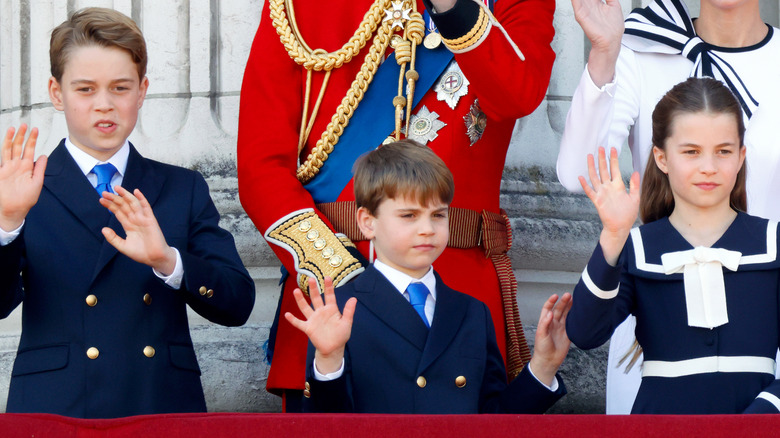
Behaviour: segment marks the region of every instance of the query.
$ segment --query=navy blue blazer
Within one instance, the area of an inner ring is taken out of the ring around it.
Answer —
[[[436,308],[430,331],[410,304],[378,270],[371,266],[352,282],[335,290],[340,309],[353,295],[358,301],[350,339],[346,345],[344,374],[339,379],[325,382],[314,380],[312,365],[314,350],[310,344],[307,371],[307,381],[303,407],[307,412],[354,412],[442,414],[469,413],[542,413],[566,393],[563,383],[559,377],[560,387],[553,393],[536,380],[525,368],[517,378],[508,384],[503,360],[497,345],[492,321],[487,307],[478,300],[448,288],[437,274]]]
[[[135,262],[121,254],[104,239],[100,229],[108,225],[124,238],[125,233],[116,218],[98,202],[99,196],[62,143],[50,155],[40,198],[28,214],[21,235],[10,244],[0,248],[0,317],[5,317],[24,300],[21,338],[13,369],[7,405],[7,412],[42,412],[77,417],[100,418],[172,412],[198,412],[206,409],[200,378],[200,371],[189,333],[186,305],[212,322],[234,327],[247,321],[255,300],[254,284],[238,256],[232,236],[218,226],[219,215],[209,195],[208,186],[200,173],[143,158],[132,146],[122,186],[131,191],[138,187],[150,203],[168,244],[180,250],[184,272],[181,290],[173,290],[155,276],[151,267]]]

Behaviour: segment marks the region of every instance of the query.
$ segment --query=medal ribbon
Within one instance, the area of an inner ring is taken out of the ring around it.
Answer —
[[[680,0],[656,0],[646,8],[636,9],[626,18],[623,44],[634,51],[671,54],[679,54],[694,62],[690,77],[712,77],[725,83],[737,97],[744,112],[747,123],[760,104],[750,93],[732,66],[714,52],[715,47],[703,41],[696,34],[686,5]]]

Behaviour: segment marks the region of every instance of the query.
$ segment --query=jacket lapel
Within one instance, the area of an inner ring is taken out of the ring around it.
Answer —
[[[45,173],[44,187],[55,197],[81,222],[87,227],[98,240],[104,240],[101,230],[107,223],[111,215],[109,211],[99,204],[99,196],[66,149],[63,140],[51,154],[49,158]]]
[[[429,331],[419,316],[413,308],[385,277],[372,266],[367,267],[366,271],[355,280],[355,296],[361,304],[367,308],[377,318],[402,337],[422,351],[425,347]]]
[[[160,175],[149,165],[148,161],[139,154],[131,143],[127,166],[121,186],[132,193],[137,187],[147,199],[153,208],[158,198],[165,180],[164,176]],[[101,247],[93,275],[92,282],[97,277],[102,270],[114,257],[119,252],[103,238]],[[123,228],[114,215],[110,214],[103,226],[107,226],[114,230],[122,239],[126,236]],[[103,207],[98,204],[101,209],[108,211]]]
[[[419,372],[423,372],[430,365],[448,348],[458,332],[466,315],[469,305],[468,301],[464,295],[455,292],[444,284],[438,274],[436,274],[437,285],[436,298],[436,306],[428,340],[419,365]]]

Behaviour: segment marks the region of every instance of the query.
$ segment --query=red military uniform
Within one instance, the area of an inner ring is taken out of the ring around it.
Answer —
[[[498,0],[493,13],[524,56],[524,62],[498,27],[484,24],[491,16],[471,0],[459,0],[452,10],[432,17],[469,84],[452,109],[433,88],[443,80],[435,79],[433,87],[414,92],[423,99],[412,109],[412,115],[428,113],[438,115],[433,135],[428,134],[428,145],[446,162],[454,176],[456,191],[452,205],[482,224],[476,231],[459,223],[454,212],[451,216],[451,244],[433,265],[444,282],[487,303],[496,327],[497,341],[506,359],[507,326],[498,271],[503,271],[504,289],[514,284],[509,263],[495,263],[495,253],[507,250],[506,236],[489,233],[488,216],[496,220],[494,224],[505,235],[499,208],[499,191],[506,153],[516,119],[532,112],[545,96],[555,55],[552,51],[554,0]],[[293,60],[280,40],[280,34],[272,22],[273,2],[267,0],[247,65],[241,95],[238,143],[238,177],[242,205],[290,274],[285,282],[280,311],[298,313],[291,291],[296,287],[296,270],[319,277],[330,274],[343,284],[362,270],[343,248],[336,248],[342,263],[336,272],[327,272],[314,265],[328,262],[308,246],[325,236],[329,246],[341,247],[333,232],[336,220],[318,207],[307,185],[296,178],[296,170],[323,134],[361,67],[371,41],[354,58],[331,71],[324,96],[310,134],[300,154],[297,148],[308,72]],[[330,52],[339,50],[355,32],[374,0],[327,1],[296,1],[294,14],[286,13],[308,46]],[[267,386],[269,390],[304,389],[307,337],[280,318]],[[337,204],[354,200],[352,184],[350,180],[331,197]],[[316,71],[313,75],[308,110],[313,107],[325,73]],[[464,118],[472,112],[485,131],[469,137]],[[355,241],[358,250],[368,258],[368,241]],[[388,84],[371,83],[369,87],[398,87],[397,80]],[[425,57],[429,49],[418,45],[417,58]],[[336,228],[356,240],[360,234]],[[317,216],[323,220],[316,234],[308,230],[317,228]],[[510,327],[517,334],[522,337],[521,327]],[[393,101],[381,102],[392,111]],[[521,368],[509,365],[511,375]],[[418,11],[425,11],[422,1],[418,2]],[[374,111],[359,105],[357,111]],[[381,143],[381,139],[366,148],[371,149]],[[337,142],[333,150],[347,146]],[[345,130],[360,128],[348,124]],[[390,128],[381,138],[393,134]]]

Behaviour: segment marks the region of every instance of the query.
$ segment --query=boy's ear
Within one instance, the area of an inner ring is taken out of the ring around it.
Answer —
[[[655,162],[657,166],[664,174],[668,173],[665,151],[653,145],[653,149],[652,149]]]
[[[357,223],[361,231],[368,240],[373,240],[375,233],[374,229],[375,225],[375,218],[365,207],[361,207],[357,209],[356,217]]]
[[[54,77],[50,77],[48,85],[49,96],[54,108],[59,111],[63,111],[64,108],[62,100],[62,92],[61,87],[58,81]]]
[[[139,96],[137,104],[137,109],[141,109],[149,86],[149,82],[148,77],[144,76],[139,85]]]

